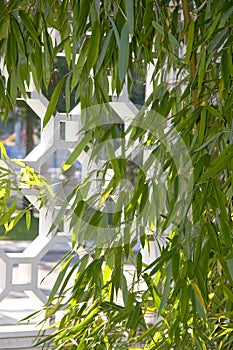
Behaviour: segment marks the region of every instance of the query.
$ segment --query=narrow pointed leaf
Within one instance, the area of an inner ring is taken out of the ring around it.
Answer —
[[[186,60],[187,64],[190,60],[191,55],[192,53],[194,38],[194,28],[195,26],[194,21],[191,21],[189,25],[187,40],[186,58]]]
[[[122,29],[121,34],[120,42],[119,55],[118,72],[120,83],[122,83],[125,78],[126,72],[127,72],[129,55],[129,28],[127,23],[125,23]]]
[[[87,145],[91,139],[92,137],[92,132],[88,132],[83,138],[80,142],[76,147],[69,157],[66,162],[63,166],[63,171],[64,171],[68,170],[77,159],[78,157]]]
[[[58,100],[61,90],[62,87],[64,82],[64,78],[62,78],[58,83],[55,88],[52,95],[48,106],[43,120],[43,128],[46,126],[55,110]]]

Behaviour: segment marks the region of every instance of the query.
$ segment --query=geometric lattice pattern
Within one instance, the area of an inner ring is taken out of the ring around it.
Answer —
[[[0,301],[6,297],[12,291],[22,291],[30,296],[32,295],[44,303],[47,299],[45,294],[41,290],[38,281],[38,269],[40,261],[47,252],[58,242],[64,242],[69,240],[69,233],[67,227],[63,227],[60,233],[49,232],[51,225],[54,220],[59,209],[59,203],[49,206],[49,202],[47,206],[39,210],[39,234],[37,238],[29,244],[29,245],[22,253],[7,253],[0,248],[0,269],[1,273],[0,286]],[[22,161],[36,171],[43,173],[43,166],[51,155],[58,149],[72,150],[76,145],[78,141],[78,133],[81,128],[81,112],[78,104],[69,115],[58,113],[50,120],[44,129],[41,134],[41,141]],[[27,105],[38,115],[41,120],[41,125],[43,125],[43,118],[45,114],[48,102],[43,95],[38,95],[35,91],[31,91],[31,97],[26,100]],[[112,102],[111,106],[115,113],[122,117],[129,113],[131,118],[137,110],[133,111],[133,103],[130,111],[128,107],[129,102],[126,89],[124,89],[121,97],[116,102]],[[37,193],[35,189],[28,187],[22,188],[22,193],[34,206],[38,208]],[[82,165],[82,172],[85,176],[85,168],[86,160],[83,164],[81,155],[79,160]],[[17,272],[15,272],[17,266]]]

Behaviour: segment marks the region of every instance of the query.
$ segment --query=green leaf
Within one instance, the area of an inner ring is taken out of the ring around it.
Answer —
[[[17,73],[15,69],[12,69],[8,78],[9,86],[8,84],[9,90],[7,91],[10,91],[10,96],[12,100],[13,106],[16,102],[17,94]]]
[[[11,24],[14,34],[17,39],[17,43],[20,49],[22,54],[25,55],[26,51],[24,38],[21,31],[18,23],[14,17],[12,15],[11,17]]]
[[[165,36],[165,32],[164,28],[158,23],[156,21],[152,21],[152,25],[156,28],[158,32],[164,36]],[[179,43],[173,35],[169,32],[167,33],[166,34],[167,34],[170,41],[174,46],[179,46]]]
[[[19,10],[19,15],[24,25],[27,29],[31,35],[38,43],[39,45],[38,34],[38,33],[30,16],[29,13],[25,13],[25,11],[21,10]]]
[[[203,108],[201,112],[201,118],[199,126],[198,140],[198,144],[201,145],[203,144],[203,141],[206,130],[206,120],[207,122],[206,113],[206,108]]]
[[[51,38],[47,31],[46,24],[44,27],[44,51],[42,56],[43,64],[43,73],[44,83],[47,90],[48,88],[51,77],[51,73],[53,69],[53,51]]]
[[[188,32],[187,42],[186,57],[186,62],[187,64],[190,60],[190,59],[192,52],[194,40],[194,31],[195,25],[194,21],[190,21]]]
[[[47,108],[45,115],[43,119],[43,128],[46,126],[55,110],[58,100],[61,90],[62,87],[64,82],[64,78],[62,78],[58,83],[55,88],[50,99],[50,101]]]
[[[226,50],[224,50],[222,55],[221,62],[221,69],[222,77],[224,85],[224,87],[227,91],[229,89],[230,83],[229,65],[228,62],[228,54]],[[232,60],[232,58],[229,59]]]
[[[38,83],[38,87],[40,87],[42,79],[43,73],[43,57],[41,47],[40,45],[36,43],[35,46],[35,60],[36,74]]]
[[[79,7],[79,10],[76,16],[76,11],[74,11],[75,16],[74,19],[74,20],[76,23],[74,35],[78,38],[83,31],[85,30],[87,22],[87,19],[90,8],[92,1],[90,0],[85,0],[83,1],[77,2],[77,4],[78,5],[74,4]]]
[[[207,312],[205,303],[203,297],[199,288],[197,284],[193,282],[191,282],[191,284],[195,292],[196,299],[197,305],[197,309],[200,316],[205,320],[206,318],[206,312]]]
[[[120,44],[121,46],[120,39],[120,38],[118,30],[114,22],[110,16],[109,15],[109,20],[111,24],[113,27],[114,32],[116,41],[117,43],[118,48],[120,49]],[[127,24],[126,22],[125,24]]]
[[[180,315],[181,321],[183,321],[185,317],[186,315],[187,317],[187,311],[189,303],[188,296],[188,289],[187,285],[185,281],[183,281],[181,290],[180,305]]]
[[[214,176],[217,172],[223,169],[228,166],[230,160],[232,159],[233,155],[233,144],[224,149],[224,150],[214,161],[209,167],[201,178],[200,181],[203,182]]]
[[[70,35],[67,34],[67,36],[63,41],[64,48],[65,52],[66,59],[68,67],[70,67],[71,62],[72,48],[72,43]],[[69,24],[66,25],[69,26]]]
[[[141,276],[142,268],[142,256],[141,252],[138,252],[137,257],[136,263],[137,271],[137,275],[139,279],[140,274]]]
[[[129,34],[133,34],[134,28],[134,6],[133,6],[134,4],[132,0],[125,0],[126,2],[126,13],[127,19],[129,30]]]
[[[166,276],[166,278],[162,295],[160,306],[158,312],[158,314],[161,314],[162,311],[166,305],[168,300],[169,294],[170,289],[171,290],[172,272],[172,264],[170,260],[167,265]]]
[[[151,23],[152,18],[153,14],[153,1],[146,1],[146,5],[143,17],[143,25],[145,28],[146,29]],[[155,26],[155,25],[152,21],[153,26]]]
[[[71,92],[76,87],[80,79],[82,71],[84,67],[86,62],[89,49],[90,45],[90,39],[87,39],[84,44],[81,52],[79,55],[77,63],[74,68],[73,71],[73,75],[71,85]]]
[[[217,109],[210,105],[208,105],[205,107],[210,113],[210,114],[216,117],[220,120],[225,122],[223,117],[222,115]]]
[[[78,158],[81,153],[87,145],[91,139],[92,137],[92,132],[88,132],[82,139],[78,145],[76,147],[67,160],[63,166],[62,169],[64,171],[68,170],[72,165]]]
[[[11,54],[10,55],[9,60],[9,66],[12,68],[10,69],[15,69],[17,64],[17,60],[18,56],[17,51],[17,40],[13,32],[11,32],[9,36],[7,50],[7,55]]]
[[[23,211],[18,212],[17,214],[11,221],[8,225],[5,225],[6,229],[6,232],[8,232],[12,230],[18,222],[23,216],[26,213]]]
[[[27,230],[29,230],[31,225],[31,213],[28,209],[26,212],[26,224]]]
[[[98,56],[98,58],[96,66],[96,73],[98,72],[103,62],[107,52],[108,46],[109,48],[109,43],[113,33],[113,29],[111,29],[108,33],[106,37],[100,53]]]
[[[212,244],[215,251],[216,252],[220,253],[220,249],[218,240],[218,236],[214,226],[212,223],[208,225],[208,233],[210,237],[210,240]]]
[[[208,41],[214,32],[222,15],[222,14],[220,11],[214,20],[212,24],[207,33],[207,36],[205,40]]]
[[[126,326],[126,328],[130,329],[134,333],[136,330],[138,324],[140,320],[140,316],[141,312],[140,304],[138,302],[133,308],[128,319]]]
[[[100,24],[96,21],[92,29],[92,34],[91,36],[89,49],[87,57],[87,65],[89,71],[94,65],[97,59],[98,55],[99,48],[100,34]]]
[[[70,85],[71,75],[69,75],[66,80],[65,87],[65,93],[66,109],[66,113],[67,115],[70,111]]]
[[[121,283],[122,287],[121,285],[123,299],[124,303],[125,307],[126,305],[127,307],[129,294],[127,282],[125,275],[122,272],[122,276],[121,279],[122,279]]]
[[[2,154],[5,160],[7,158],[7,154],[4,146],[2,142],[0,142],[0,146],[1,156]]]
[[[180,254],[176,252],[176,253],[173,254],[172,261],[172,271],[174,279],[177,280],[178,276],[179,276],[180,262]]]
[[[230,303],[233,303],[233,293],[227,286],[223,284],[222,287],[223,288],[226,299],[228,299],[232,302]]]
[[[71,260],[73,259],[72,255],[64,264],[60,271],[55,283],[54,284],[49,296],[47,303],[49,305],[58,291],[64,278],[68,268],[69,268]]]
[[[121,34],[119,52],[118,72],[119,79],[121,84],[122,84],[125,78],[128,66],[129,54],[129,30],[128,23],[125,23],[122,29]]]
[[[206,50],[204,47],[201,51],[200,56],[201,54],[200,62],[198,78],[198,94],[200,94],[201,93],[203,81],[205,76],[206,62]]]
[[[233,280],[233,259],[228,259],[227,262],[228,268],[231,276],[232,282]]]

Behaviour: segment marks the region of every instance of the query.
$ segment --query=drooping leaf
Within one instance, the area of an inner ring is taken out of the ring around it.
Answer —
[[[33,38],[39,43],[38,37],[38,33],[37,30],[34,25],[33,20],[32,22],[31,18],[27,12],[26,14],[24,10],[19,10],[19,15],[23,23]]]
[[[55,88],[50,99],[49,104],[46,111],[45,115],[43,119],[43,128],[46,126],[55,110],[57,103],[61,90],[62,87],[64,83],[64,78],[62,78],[58,83]]]
[[[81,153],[87,145],[91,139],[92,137],[92,132],[88,132],[82,139],[78,145],[76,147],[67,160],[63,166],[63,171],[65,171],[69,169],[76,160]]]
[[[129,0],[125,0],[126,4],[126,13],[127,19],[129,30],[129,34],[133,34],[134,28],[134,12],[133,1]]]
[[[121,31],[120,44],[119,51],[119,55],[118,72],[120,83],[122,83],[125,78],[125,76],[127,72],[129,56],[129,30],[128,23],[125,23]]]
[[[186,59],[185,57],[187,64],[190,60],[190,59],[192,52],[194,40],[194,35],[195,23],[194,21],[190,21],[189,27],[188,29],[187,44],[186,55]]]
[[[208,168],[201,178],[200,181],[205,181],[212,177],[219,171],[227,167],[229,163],[233,156],[233,144],[225,148],[223,152],[218,156]]]

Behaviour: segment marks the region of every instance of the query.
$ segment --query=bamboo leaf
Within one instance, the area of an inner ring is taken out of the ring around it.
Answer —
[[[185,281],[184,280],[182,286],[181,290],[180,307],[180,313],[181,321],[183,321],[185,317],[186,315],[187,317],[187,311],[189,303],[188,298],[188,289],[187,285]]]
[[[208,41],[214,32],[222,15],[221,11],[216,17],[213,22],[207,33],[207,36],[205,40]]]
[[[38,88],[40,87],[42,79],[43,73],[43,60],[41,46],[36,43],[35,46],[35,61],[36,73],[38,84]]]
[[[141,252],[138,252],[137,257],[136,263],[137,271],[137,275],[139,279],[140,274],[141,276],[142,268],[142,256]]]
[[[210,240],[212,244],[214,249],[215,249],[215,251],[219,253],[220,251],[219,243],[218,241],[218,237],[217,233],[213,224],[209,224],[208,227],[208,233],[210,237]]]
[[[22,54],[25,55],[26,51],[25,47],[25,43],[24,38],[21,31],[18,23],[14,17],[12,15],[11,19],[11,23],[14,34],[17,39],[17,43],[20,49]]]
[[[72,165],[78,158],[78,157],[87,145],[91,139],[92,137],[92,132],[88,132],[82,139],[78,145],[76,147],[67,160],[63,166],[62,169],[64,171],[68,170]]]
[[[206,130],[206,124],[207,118],[206,113],[207,115],[206,110],[206,108],[203,108],[201,112],[201,118],[199,127],[198,140],[198,144],[201,145],[203,144],[203,141]]]
[[[24,25],[27,29],[31,35],[38,43],[39,45],[38,35],[37,31],[32,20],[31,19],[30,15],[27,13],[26,15],[25,11],[21,10],[19,10],[19,15]]]
[[[73,75],[71,83],[71,92],[76,87],[80,79],[82,71],[85,65],[87,59],[87,55],[89,51],[90,43],[90,39],[89,39],[85,41],[85,42],[81,52],[79,55],[77,63],[74,68],[73,73]]]
[[[140,320],[140,316],[141,312],[140,304],[138,302],[133,308],[130,314],[129,318],[127,322],[126,327],[127,328],[134,332],[135,332],[138,324]]]
[[[129,30],[128,23],[125,23],[122,29],[121,34],[119,51],[119,55],[118,72],[120,83],[122,84],[123,80],[124,81],[128,66],[129,52]]]
[[[153,1],[146,1],[146,7],[144,12],[143,21],[143,25],[146,29],[151,23],[151,22],[153,14]],[[152,21],[153,26],[155,26],[155,25]]]
[[[202,90],[202,85],[204,80],[206,67],[206,50],[204,47],[201,52],[201,56],[199,69],[198,80],[198,94],[200,94]]]
[[[229,146],[214,160],[214,161],[209,167],[201,178],[200,181],[205,181],[212,177],[219,171],[228,166],[230,160],[232,159],[233,155],[233,144]]]
[[[64,82],[64,78],[62,78],[58,83],[55,88],[53,92],[48,106],[44,117],[43,120],[43,128],[46,126],[55,110],[58,100],[61,90],[62,87]]]
[[[21,212],[18,212],[16,216],[13,218],[9,224],[5,226],[6,228],[6,232],[8,232],[12,230],[18,222],[23,216],[26,213],[23,211],[19,211]]]
[[[109,20],[113,28],[114,34],[115,34],[115,38],[117,43],[118,48],[120,49],[120,44],[121,46],[120,42],[120,38],[118,30],[114,22],[110,16],[109,15]]]
[[[96,21],[93,27],[92,31],[92,35],[90,40],[90,44],[87,59],[87,65],[89,70],[93,67],[97,59],[98,55],[99,48],[100,34],[100,25],[98,21]]]
[[[165,281],[164,288],[161,300],[160,306],[158,312],[158,314],[161,314],[162,311],[166,305],[168,300],[169,294],[170,288],[171,290],[172,273],[172,265],[170,260],[167,265],[166,279]]]
[[[29,230],[31,225],[31,213],[28,209],[26,212],[26,224],[27,230]]]
[[[205,314],[207,310],[206,311],[206,306],[202,295],[200,289],[196,283],[192,282],[191,283],[191,284],[194,290],[200,304],[204,312],[204,314]],[[202,318],[203,317],[203,313],[201,313]]]
[[[51,77],[51,73],[53,69],[53,50],[52,45],[51,38],[47,31],[46,27],[45,25],[44,36],[44,51],[42,56],[43,66],[43,73],[44,83],[46,87],[47,90],[48,88]]]
[[[224,119],[222,115],[217,109],[210,105],[207,105],[206,108],[210,113],[211,114],[219,119],[219,120],[224,121]]]
[[[133,1],[131,0],[125,0],[126,2],[126,13],[127,19],[129,30],[129,34],[133,34],[134,28],[134,12]]]
[[[2,142],[0,142],[0,147],[1,155],[3,155],[3,158],[6,159],[7,158],[7,154],[4,146]]]
[[[12,69],[11,73],[10,74],[8,79],[9,85],[8,84],[9,88],[10,94],[13,104],[15,104],[17,96],[17,73],[15,69]]]
[[[106,37],[100,53],[98,56],[98,58],[96,66],[96,72],[98,72],[103,62],[106,55],[107,50],[109,46],[109,43],[113,33],[113,29],[111,29],[108,33]]]
[[[165,36],[165,31],[164,29],[160,24],[153,20],[152,23],[152,25],[156,28],[158,32],[164,36]],[[174,46],[179,46],[179,43],[175,37],[169,32],[167,34],[170,41]]]
[[[77,37],[81,36],[80,35],[85,29],[87,23],[87,19],[90,8],[92,1],[90,0],[87,0],[83,1],[79,1],[81,2],[76,4],[80,7],[80,8],[76,16],[76,11],[74,11],[75,16],[74,19],[76,21],[75,36]]]
[[[70,85],[71,75],[69,75],[66,80],[65,87],[65,92],[66,108],[66,113],[67,115],[70,111]]]
[[[231,276],[232,282],[233,280],[233,259],[228,259],[227,262],[228,267],[229,271],[229,272]]]
[[[64,264],[60,271],[55,283],[54,284],[49,296],[47,303],[48,306],[52,301],[54,297],[58,291],[64,278],[67,271],[70,265],[70,263],[73,258],[72,255]]]
[[[222,55],[221,62],[221,69],[222,77],[224,85],[224,88],[228,90],[228,89],[230,85],[230,79],[229,70],[230,70],[228,62],[228,54],[226,50],[224,50]],[[231,58],[230,59],[231,61]]]
[[[222,287],[224,291],[224,293],[226,297],[227,300],[228,298],[231,302],[232,304],[233,302],[233,293],[227,286],[223,284]]]
[[[186,62],[187,64],[190,60],[190,59],[192,52],[194,40],[194,33],[195,25],[194,21],[190,21],[188,32],[187,41],[186,58]]]

